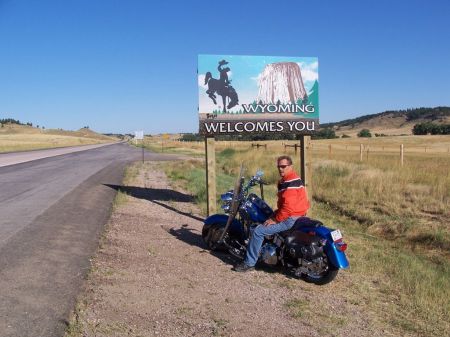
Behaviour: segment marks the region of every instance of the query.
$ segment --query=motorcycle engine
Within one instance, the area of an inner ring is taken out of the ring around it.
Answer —
[[[271,243],[267,243],[262,246],[261,251],[261,258],[263,262],[269,265],[276,265],[278,262],[277,250],[277,246]]]

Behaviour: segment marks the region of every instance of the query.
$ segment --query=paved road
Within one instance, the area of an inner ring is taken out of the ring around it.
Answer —
[[[19,152],[5,153],[0,153],[0,167],[5,166],[16,164],[49,157],[76,152],[83,151],[100,147],[107,146],[112,143],[108,143],[106,144],[100,144],[77,146],[67,147],[38,150]]]
[[[0,336],[40,336],[44,337],[61,336],[65,329],[69,312],[74,306],[76,296],[89,267],[89,259],[96,250],[99,235],[110,214],[111,204],[116,192],[103,184],[120,185],[124,168],[128,161],[141,159],[141,151],[124,144],[116,144],[90,150],[52,157],[0,168]],[[171,157],[148,153],[145,160],[167,160]]]

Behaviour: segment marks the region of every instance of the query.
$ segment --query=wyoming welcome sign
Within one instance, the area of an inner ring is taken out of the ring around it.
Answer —
[[[318,60],[314,57],[239,56],[235,55],[198,55],[199,119],[199,130],[202,135],[210,135],[252,133],[287,133],[308,134],[318,129],[319,125],[319,107]]]

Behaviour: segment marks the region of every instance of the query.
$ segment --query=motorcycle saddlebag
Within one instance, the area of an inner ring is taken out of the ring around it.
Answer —
[[[293,257],[298,258],[304,258],[311,259],[318,256],[322,254],[323,248],[319,237],[315,235],[310,235],[306,233],[299,231],[293,231],[285,238],[286,248],[287,252]]]

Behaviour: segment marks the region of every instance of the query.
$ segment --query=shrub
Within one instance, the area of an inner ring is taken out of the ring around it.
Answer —
[[[321,129],[312,135],[312,139],[332,139],[337,138],[337,137],[334,130],[330,128],[324,128],[326,129]]]
[[[372,134],[371,134],[369,129],[363,129],[358,133],[358,137],[364,137],[368,138],[372,137]]]

